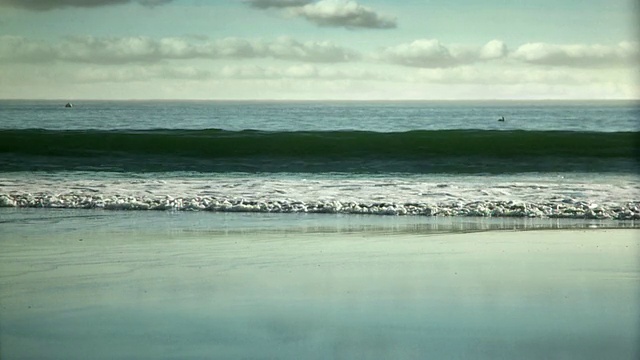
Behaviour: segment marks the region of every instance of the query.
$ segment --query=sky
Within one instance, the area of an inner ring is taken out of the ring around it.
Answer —
[[[640,99],[639,0],[404,0],[0,0],[0,99],[172,99],[219,100],[412,100],[505,99]]]

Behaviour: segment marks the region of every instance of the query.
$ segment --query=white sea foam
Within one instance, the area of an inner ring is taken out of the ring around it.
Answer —
[[[500,177],[482,176],[455,177],[393,176],[376,177],[310,176],[303,178],[299,175],[256,175],[246,174],[199,176],[170,176],[150,178],[128,178],[111,174],[76,175],[70,176],[18,173],[0,179],[0,207],[91,208],[122,210],[180,210],[234,212],[286,212],[447,216],[501,216],[612,219],[640,219],[640,185],[631,177],[614,177],[595,179],[529,176]]]

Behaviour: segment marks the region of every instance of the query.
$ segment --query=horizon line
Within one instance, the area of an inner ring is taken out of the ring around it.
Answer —
[[[70,98],[0,98],[0,101],[61,101],[65,102],[76,101],[80,102],[85,101],[144,101],[157,102],[163,101],[210,102],[516,102],[520,101],[543,102],[573,102],[596,101],[640,101],[640,98],[569,98],[563,99],[547,98],[534,98],[530,99],[508,98],[482,99],[475,99],[471,98],[467,99],[265,99],[255,98],[239,99],[235,98],[223,99],[189,98],[115,98],[111,99],[89,98],[80,98],[76,99]]]

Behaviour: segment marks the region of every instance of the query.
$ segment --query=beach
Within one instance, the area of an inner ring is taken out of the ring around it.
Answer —
[[[610,101],[435,101],[431,102],[111,101],[76,102],[71,110],[50,101],[2,100],[0,106],[0,358],[5,359],[530,359],[637,359],[640,355],[640,207],[637,154],[637,101]],[[503,114],[508,121],[495,122],[496,114]]]
[[[0,315],[0,360],[321,359],[640,360],[640,122],[638,0],[535,2],[508,1],[272,0],[212,1],[162,0],[0,0]]]
[[[11,219],[0,238],[0,305],[0,355],[3,359],[164,358],[404,358],[635,359],[640,353],[640,260],[640,237],[637,229],[610,228],[594,223],[587,227],[513,226],[487,227],[479,220],[438,220],[416,217],[394,217],[278,214],[266,217],[253,214],[172,213],[28,210],[3,210],[3,219]],[[53,215],[42,221],[44,211]],[[479,226],[460,225],[474,221]]]

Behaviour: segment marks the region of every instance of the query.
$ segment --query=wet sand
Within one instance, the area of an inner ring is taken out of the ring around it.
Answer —
[[[35,236],[0,236],[0,358],[80,359],[239,358],[283,358],[506,359],[635,359],[640,358],[640,231],[626,229],[498,231],[459,233],[433,233],[381,231],[313,232],[184,232],[120,231],[116,233],[81,231]]]

